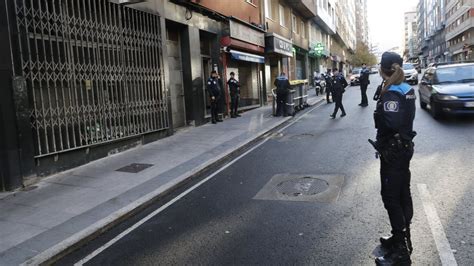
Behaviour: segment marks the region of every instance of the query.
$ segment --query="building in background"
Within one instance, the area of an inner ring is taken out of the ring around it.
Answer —
[[[347,0],[336,0],[336,34],[332,37],[334,37],[334,42],[331,48],[331,52],[333,64],[333,68],[337,68],[343,71],[347,75],[350,67],[351,68],[348,55],[354,52],[356,45],[356,8],[355,1]]]
[[[445,62],[448,58],[448,52],[446,46],[445,28],[446,26],[446,0],[420,0],[418,6],[418,20],[420,21],[418,38],[419,48],[419,54],[420,60],[423,64],[425,66],[430,63],[437,62]]]
[[[418,59],[416,51],[417,33],[417,20],[416,22],[417,12],[415,11],[411,12],[405,12],[404,17],[404,36],[403,40],[404,40],[403,44],[404,50],[403,55],[405,60],[414,61]]]
[[[367,4],[367,0],[356,0],[355,4],[356,12],[356,42],[359,43],[363,43],[368,46],[369,46],[369,36],[368,27]]]
[[[446,6],[446,39],[449,55],[453,61],[461,61],[474,59],[473,49],[474,50],[474,0],[450,0]]]

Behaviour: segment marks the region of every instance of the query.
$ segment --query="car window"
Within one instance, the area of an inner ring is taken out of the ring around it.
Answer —
[[[424,77],[423,75],[423,80],[427,81],[428,82],[432,82],[433,80],[433,71],[434,73],[433,69],[429,68],[431,69],[427,69],[425,72]]]
[[[406,63],[404,64],[403,65],[403,70],[410,70],[414,69],[414,68],[413,64]]]
[[[352,74],[359,74],[361,69],[353,69]]]
[[[446,67],[437,69],[435,76],[434,84],[451,83],[474,82],[474,65],[463,65],[465,66],[460,66]]]

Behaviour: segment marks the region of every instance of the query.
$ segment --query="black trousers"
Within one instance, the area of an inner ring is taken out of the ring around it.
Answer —
[[[219,101],[218,103],[219,98],[215,98],[213,101],[211,98],[211,117],[212,121],[217,121],[218,119]]]
[[[341,113],[344,114],[346,113],[344,107],[342,103],[343,94],[341,93],[333,93],[333,99],[335,102],[335,108],[333,113],[334,117],[337,113],[339,109],[343,112]]]
[[[394,159],[387,163],[382,157],[380,170],[381,182],[381,194],[384,205],[387,211],[392,229],[392,234],[395,236],[402,236],[405,229],[408,229],[413,216],[413,206],[410,188],[411,173],[409,169],[411,159],[413,155],[413,148],[405,148],[400,151],[398,151]]]
[[[276,116],[282,116],[280,115],[286,116],[287,114],[287,108],[286,103],[287,105],[287,99],[288,95],[287,93],[279,94],[277,92],[277,105]]]
[[[236,115],[237,113],[238,108],[239,104],[239,100],[240,96],[237,94],[235,95],[231,95],[231,111],[230,109],[231,115]]]
[[[362,84],[360,85],[361,93],[361,104],[363,105],[367,105],[368,103],[367,92],[368,84]]]

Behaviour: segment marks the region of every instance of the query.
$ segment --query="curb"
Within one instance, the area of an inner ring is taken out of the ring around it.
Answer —
[[[236,155],[240,154],[265,137],[271,132],[285,126],[291,120],[295,117],[288,117],[275,126],[269,129],[265,129],[257,133],[255,137],[242,142],[235,148],[228,149],[220,156],[210,160],[191,170],[151,192],[113,213],[65,239],[53,246],[41,252],[35,256],[20,264],[21,265],[49,265],[53,263],[101,234],[139,212],[186,183],[193,178],[214,167],[217,167]],[[311,111],[316,108],[318,104],[325,100],[321,98],[309,106],[314,107]]]

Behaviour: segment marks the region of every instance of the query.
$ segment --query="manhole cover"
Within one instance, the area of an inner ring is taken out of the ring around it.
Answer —
[[[117,171],[122,172],[133,173],[137,173],[142,171],[154,165],[152,164],[151,164],[133,163],[116,170]]]
[[[344,181],[344,176],[337,174],[321,174],[317,175],[307,174],[298,174],[284,173],[274,175],[254,197],[254,199],[261,200],[277,200],[290,201],[331,203],[337,201]]]
[[[323,192],[328,189],[329,185],[327,181],[316,178],[308,177],[298,178],[285,181],[278,184],[276,189],[280,193],[286,196],[298,197],[299,196],[312,196]]]

